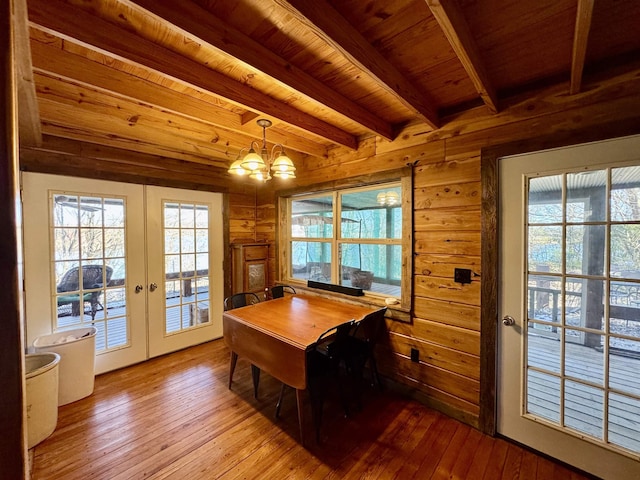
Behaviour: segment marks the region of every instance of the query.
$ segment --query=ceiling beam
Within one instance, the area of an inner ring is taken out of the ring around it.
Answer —
[[[242,116],[215,105],[210,102],[171,90],[155,83],[76,54],[70,53],[57,47],[32,39],[31,48],[34,71],[114,94],[137,102],[154,106],[173,113],[218,127],[226,131],[242,134],[246,136],[239,146],[247,146],[256,136],[260,137],[262,133],[261,128],[253,122],[243,126]],[[269,132],[269,141],[282,144],[292,150],[320,157],[327,156],[326,147],[309,139],[282,133],[274,126]]]
[[[211,45],[223,53],[243,62],[250,67],[267,75],[279,83],[340,114],[370,131],[391,141],[394,135],[392,125],[339,93],[334,89],[287,61],[256,41],[232,27],[226,22],[189,0],[183,0],[177,9],[174,0],[129,0],[133,3],[154,14],[172,26],[180,28],[187,37],[196,37],[204,43]]]
[[[581,89],[582,78],[587,48],[588,38],[593,14],[594,0],[578,0],[578,4],[575,25],[572,56],[571,71],[570,90],[571,95],[578,93]]]
[[[439,126],[438,115],[435,106],[425,93],[421,92],[377,50],[338,12],[327,2],[320,0],[275,0],[275,3],[284,8],[317,35],[347,58],[352,63],[372,77],[379,83],[381,88],[393,96],[418,117],[432,128],[436,130]]]
[[[20,144],[26,146],[39,146],[42,142],[42,134],[35,85],[33,77],[29,39],[29,32],[26,0],[16,0],[14,4],[14,12],[13,16],[16,48],[16,66],[18,101],[18,119]]]
[[[356,137],[311,115],[300,111],[288,105],[188,58],[143,38],[128,30],[121,28],[86,11],[60,0],[29,0],[29,19],[33,25],[62,37],[70,41],[116,57],[128,63],[145,67],[186,85],[197,88],[245,108],[259,112],[336,144],[342,145],[352,149],[357,149],[357,141]]]
[[[481,98],[492,113],[497,113],[497,96],[488,76],[472,34],[463,13],[453,0],[427,0],[427,4],[450,44],[470,78]]]

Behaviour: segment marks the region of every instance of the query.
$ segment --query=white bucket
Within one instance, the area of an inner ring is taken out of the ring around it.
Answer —
[[[60,355],[58,405],[65,405],[93,394],[95,376],[94,372],[95,366],[95,337],[98,330],[94,327],[88,327],[63,331],[53,334],[37,337],[33,344],[37,352],[54,352]]]
[[[26,385],[27,423],[28,449],[32,448],[52,434],[56,427],[58,415],[58,385],[60,356],[52,352],[26,355],[25,359]]]

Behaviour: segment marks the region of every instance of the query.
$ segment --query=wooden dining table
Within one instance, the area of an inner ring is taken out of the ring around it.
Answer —
[[[262,370],[295,389],[301,442],[305,444],[303,409],[303,393],[308,386],[307,363],[308,353],[313,349],[320,334],[328,330],[351,320],[359,321],[379,308],[314,296],[297,294],[263,302],[223,312],[223,329],[224,341],[231,351],[229,379],[230,389],[238,356],[245,358],[253,365],[254,383],[257,389],[256,375]]]

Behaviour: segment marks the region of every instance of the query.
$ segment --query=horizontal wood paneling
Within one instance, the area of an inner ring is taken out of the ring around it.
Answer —
[[[472,305],[480,305],[480,282],[472,282],[468,284],[455,283],[452,279],[448,279],[437,277],[417,275],[414,278],[414,290],[413,292],[416,297],[425,297],[438,300],[454,302]]]
[[[480,207],[456,207],[454,208],[434,208],[418,209],[414,211],[414,231],[453,230],[457,230],[480,231]]]
[[[414,208],[418,209],[439,208],[464,207],[479,207],[481,203],[481,185],[479,181],[468,183],[455,183],[430,187],[422,187],[418,184],[414,182]]]
[[[451,183],[476,182],[480,181],[480,158],[478,156],[469,158],[463,157],[458,160],[454,160],[439,158],[432,161],[421,160],[419,165],[415,169],[415,173],[414,180],[417,185],[424,186],[428,186],[447,185]]]
[[[419,275],[448,278],[453,278],[455,268],[462,268],[472,270],[471,281],[476,282],[480,281],[481,272],[480,257],[474,256],[440,254],[416,253],[414,256],[414,274]]]
[[[448,325],[435,321],[414,317],[412,324],[408,324],[399,322],[388,322],[389,332],[398,333],[427,341],[450,348],[474,355],[480,355],[480,333],[476,331],[455,326]]]
[[[419,350],[419,357],[421,362],[432,365],[475,380],[479,380],[480,368],[480,361],[478,356],[469,354],[439,345],[435,343],[396,333],[389,335],[386,345],[393,351],[410,358],[412,348]]]
[[[437,367],[424,363],[412,362],[409,357],[394,353],[391,357],[385,356],[382,365],[383,372],[393,372],[392,378],[403,377],[410,378],[417,381],[428,388],[433,396],[441,401],[455,402],[465,410],[477,412],[479,403],[479,382]]]
[[[432,232],[415,232],[414,241],[414,248],[416,253],[429,253],[459,255],[480,256],[480,232],[454,231],[434,231]]]
[[[432,320],[439,323],[463,328],[480,332],[480,307],[472,305],[467,305],[454,302],[440,300],[421,297],[414,298],[414,307],[413,312],[415,317]]]

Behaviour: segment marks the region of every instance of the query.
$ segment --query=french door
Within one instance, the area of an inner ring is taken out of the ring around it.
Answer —
[[[501,434],[605,479],[640,478],[640,349],[640,136],[620,139],[504,158],[500,160],[500,305],[498,397],[498,430]]]
[[[57,176],[26,173],[23,177],[26,315],[27,319],[27,340],[29,344],[39,335],[86,326],[96,326],[96,374],[108,371],[221,336],[222,287],[222,195]]]

